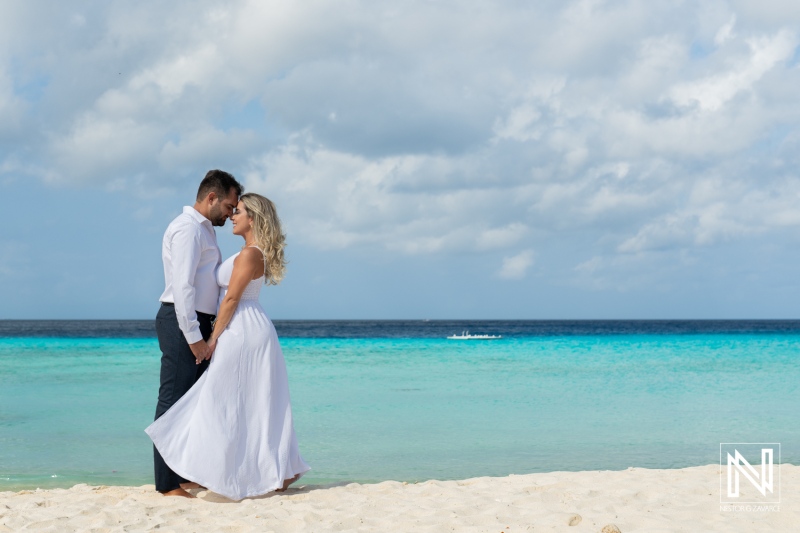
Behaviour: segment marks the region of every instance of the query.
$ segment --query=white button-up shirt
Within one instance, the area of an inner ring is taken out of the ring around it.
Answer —
[[[174,303],[179,326],[189,344],[199,342],[202,338],[196,312],[216,314],[219,295],[219,287],[216,280],[216,271],[222,260],[214,229],[210,221],[192,207],[186,206],[181,214],[172,221],[165,232],[162,243],[162,255],[165,279],[165,290],[160,298],[161,302]]]

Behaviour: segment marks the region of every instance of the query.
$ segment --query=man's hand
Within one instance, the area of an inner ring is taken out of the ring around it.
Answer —
[[[204,339],[195,343],[189,345],[198,365],[203,361],[210,358],[211,352],[208,345]]]

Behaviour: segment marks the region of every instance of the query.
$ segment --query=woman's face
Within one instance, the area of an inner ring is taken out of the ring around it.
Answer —
[[[233,234],[238,235],[244,235],[251,229],[251,218],[247,213],[243,202],[239,201],[235,209],[231,218],[233,230]]]

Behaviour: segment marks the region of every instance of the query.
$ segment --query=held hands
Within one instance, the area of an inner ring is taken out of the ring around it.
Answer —
[[[198,365],[203,361],[210,358],[213,352],[213,348],[204,340],[202,340],[195,343],[189,345]],[[214,341],[213,345],[216,346],[216,341]]]

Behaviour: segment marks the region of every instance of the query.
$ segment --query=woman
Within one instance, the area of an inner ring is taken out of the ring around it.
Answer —
[[[241,251],[219,266],[217,280],[222,288],[220,308],[209,343],[213,353],[209,368],[192,388],[163,415],[145,430],[168,465],[178,474],[230,499],[238,500],[277,490],[284,490],[310,468],[300,456],[293,426],[286,367],[274,327],[262,308],[258,299],[262,283],[278,284],[285,274],[284,239],[274,204],[263,196],[249,193],[242,196],[232,217],[233,233],[244,238],[245,244]]]

